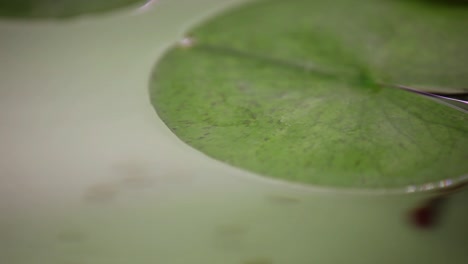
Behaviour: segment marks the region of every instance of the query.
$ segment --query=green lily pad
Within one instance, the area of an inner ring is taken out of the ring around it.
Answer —
[[[71,17],[84,14],[104,12],[127,6],[133,4],[147,2],[143,0],[0,0],[0,17],[25,18],[62,18]]]
[[[416,89],[429,87],[437,91],[462,91],[468,87],[468,34],[463,34],[468,25],[468,9],[447,5],[436,5],[420,1],[381,0],[293,1],[272,0],[249,3],[216,17],[193,30],[184,44],[173,48],[159,61],[150,84],[151,100],[158,114],[171,130],[184,141],[204,153],[221,161],[262,175],[290,181],[327,186],[373,188],[389,188],[423,183],[462,176],[468,171],[468,115],[420,95],[392,87],[396,85],[407,85]]]

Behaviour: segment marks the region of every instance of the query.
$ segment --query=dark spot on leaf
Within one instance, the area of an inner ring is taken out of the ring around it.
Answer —
[[[236,87],[237,87],[237,89],[241,92],[248,92],[249,88],[249,85],[247,83],[243,82],[239,82]]]
[[[250,106],[255,107],[260,107],[260,104],[256,101],[250,101],[249,104]]]
[[[422,205],[414,209],[410,213],[410,218],[412,222],[416,227],[424,229],[435,227],[439,222],[441,214],[441,205],[445,202],[445,198],[441,197],[436,197],[429,200]]]
[[[434,221],[434,214],[433,209],[429,206],[425,206],[417,208],[412,212],[412,216],[414,224],[419,227],[426,228],[432,226]]]
[[[409,215],[411,221],[416,227],[423,228],[429,228],[433,227],[439,223],[443,213],[444,206],[449,200],[452,195],[463,190],[465,190],[468,185],[468,181],[464,181],[451,185],[449,185],[441,189],[436,189],[437,195],[426,200],[423,204],[412,210],[411,210]]]

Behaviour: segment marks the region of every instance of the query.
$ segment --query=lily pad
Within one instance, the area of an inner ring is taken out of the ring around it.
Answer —
[[[104,12],[127,6],[133,4],[147,2],[143,0],[0,0],[0,17],[21,18],[66,18],[84,14]]]
[[[420,95],[396,88],[395,85],[404,85],[420,89],[430,87],[437,91],[464,91],[468,84],[468,35],[464,33],[468,25],[468,8],[450,5],[436,5],[422,1],[377,0],[293,1],[269,0],[250,3],[224,13],[197,27],[181,45],[174,47],[159,61],[150,84],[151,101],[160,117],[178,137],[200,151],[223,162],[266,176],[296,182],[326,186],[372,188],[390,188],[423,183],[462,176],[468,172],[468,115]]]

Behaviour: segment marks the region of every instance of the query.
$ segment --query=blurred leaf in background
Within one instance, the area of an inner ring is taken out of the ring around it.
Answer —
[[[113,10],[134,4],[147,2],[143,0],[0,0],[0,17],[27,18],[62,18],[71,17],[84,14],[92,13],[96,13]]]

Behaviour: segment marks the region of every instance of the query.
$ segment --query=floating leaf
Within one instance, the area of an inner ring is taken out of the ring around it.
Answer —
[[[151,99],[160,117],[180,138],[197,149],[219,160],[266,176],[298,182],[328,186],[378,188],[397,187],[462,176],[468,172],[468,115],[422,96],[391,86],[431,87],[437,91],[463,91],[468,85],[468,35],[464,33],[468,25],[468,9],[451,5],[434,5],[429,2],[389,0],[285,1],[271,0],[250,3],[215,18],[192,31],[190,45],[172,48],[157,65],[151,84]]]

